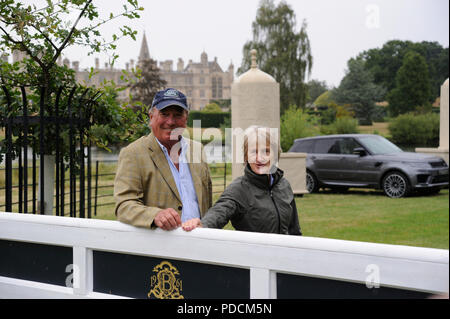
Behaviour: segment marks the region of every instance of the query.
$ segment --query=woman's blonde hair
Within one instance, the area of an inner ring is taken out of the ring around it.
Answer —
[[[262,141],[260,140],[266,141],[266,145],[269,144],[270,146],[271,153],[274,153],[276,161],[278,161],[280,157],[282,150],[280,146],[278,133],[277,129],[254,125],[247,128],[244,132],[244,140],[243,144],[244,158],[244,162],[247,163],[248,161],[248,149],[249,139],[256,136],[257,141]]]

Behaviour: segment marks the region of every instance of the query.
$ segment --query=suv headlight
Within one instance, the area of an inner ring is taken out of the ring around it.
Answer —
[[[431,166],[428,162],[406,162],[404,163],[412,167],[424,169],[428,169],[432,167]]]

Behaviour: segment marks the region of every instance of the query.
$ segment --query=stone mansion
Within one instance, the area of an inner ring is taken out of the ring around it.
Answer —
[[[159,65],[161,76],[167,83],[165,87],[172,87],[181,91],[186,94],[190,106],[192,110],[200,110],[212,100],[226,100],[231,99],[231,87],[234,77],[234,65],[231,63],[226,71],[223,71],[219,65],[216,58],[212,61],[208,61],[208,56],[204,51],[200,57],[200,62],[194,62],[190,59],[186,65],[182,58],[179,58],[174,69],[173,60],[160,61]],[[95,59],[95,75],[89,80],[89,69],[80,70],[78,61],[70,61],[66,58],[58,60],[59,65],[64,64],[75,71],[75,75],[77,82],[91,85],[100,86],[104,80],[113,80],[118,86],[125,85],[125,82],[120,79],[123,74],[121,69],[117,69],[107,63],[102,67],[98,58]],[[149,50],[146,36],[144,32],[137,62],[133,59],[126,63],[126,70],[130,70],[138,66],[140,61],[150,58]],[[13,62],[21,60],[24,54],[17,51],[13,53]],[[124,100],[129,96],[129,89],[119,92],[119,99]]]

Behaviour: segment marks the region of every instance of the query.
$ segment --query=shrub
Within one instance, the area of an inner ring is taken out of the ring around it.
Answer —
[[[440,120],[439,115],[434,113],[422,114],[419,115],[411,113],[407,113],[392,119],[388,126],[393,142],[401,146],[407,146],[411,147],[416,146],[437,146],[439,142],[439,134]]]
[[[280,131],[281,129],[280,135],[281,147],[284,152],[288,151],[291,147],[295,139],[312,136],[319,135],[318,129],[315,126],[318,121],[317,117],[309,114],[292,104],[285,112],[282,116],[280,120]]]
[[[374,109],[373,117],[373,121],[376,122],[384,122],[386,121],[387,113],[387,108],[383,106],[377,105],[376,105]]]
[[[358,124],[358,120],[353,118],[347,117],[342,117],[337,119],[333,124],[327,125],[321,127],[321,133],[325,135],[336,134],[350,134],[359,133]]]
[[[204,128],[211,128],[213,127],[218,128],[225,122],[226,118],[230,118],[232,113],[228,112],[212,112],[190,111],[189,114],[188,122],[188,126],[191,127],[193,126],[193,120],[201,120],[201,127]]]
[[[214,103],[209,103],[201,110],[202,112],[211,113],[221,113],[222,111],[222,110],[218,104]]]

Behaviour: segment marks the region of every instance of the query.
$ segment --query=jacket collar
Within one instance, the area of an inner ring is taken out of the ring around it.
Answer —
[[[145,137],[148,146],[152,153],[151,158],[156,166],[160,171],[162,176],[176,197],[181,203],[181,196],[180,196],[174,179],[171,170],[164,153],[159,145],[157,139],[152,133]]]
[[[272,186],[270,183],[270,176],[267,174],[262,174],[262,175],[254,173],[251,169],[249,164],[247,163],[245,167],[244,174],[245,178],[251,183],[262,189],[271,189],[280,181],[284,174],[284,172],[280,169],[276,167],[275,166],[276,170],[273,174],[269,174],[272,176],[273,180]]]

